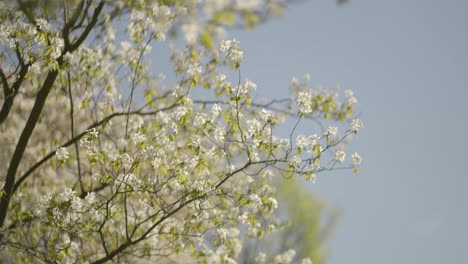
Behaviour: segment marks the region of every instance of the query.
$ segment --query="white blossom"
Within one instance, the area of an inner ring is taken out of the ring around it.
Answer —
[[[337,136],[338,132],[338,127],[332,126],[333,127],[329,127],[326,133],[327,134],[334,137],[335,136]]]
[[[251,194],[249,197],[249,199],[251,203],[252,207],[256,208],[261,206],[262,204],[261,198],[256,194]]]
[[[136,144],[139,144],[145,141],[146,139],[146,137],[143,133],[139,132],[135,132],[137,133],[132,133],[131,136],[132,141]]]
[[[248,80],[245,80],[243,85],[239,87],[238,94],[241,95],[245,95],[252,91],[253,90],[257,88],[256,84]]]
[[[134,159],[127,153],[123,153],[120,157],[122,164],[122,165],[127,171],[132,167]]]
[[[284,254],[277,255],[274,259],[274,264],[287,264],[291,263],[293,259],[296,254],[296,251],[293,249],[289,249],[289,250],[283,253]]]
[[[272,206],[273,209],[277,209],[278,207],[278,202],[275,198],[271,197],[268,199],[268,203]]]
[[[226,54],[226,58],[227,58],[229,62],[233,63],[237,63],[237,64],[241,62],[243,58],[243,52],[240,48],[239,45],[239,41],[235,40],[237,39],[234,39],[230,40],[225,40],[221,42],[221,46],[220,50]]]
[[[239,9],[251,10],[257,8],[258,6],[261,2],[260,0],[236,0],[236,3]]]
[[[220,104],[214,104],[211,109],[211,112],[214,117],[218,117],[220,113],[222,110],[222,108],[218,105]]]
[[[255,263],[259,264],[263,264],[266,263],[266,254],[262,252],[261,252],[256,256],[255,261]]]
[[[309,92],[299,92],[298,96],[297,97],[297,103],[299,107],[299,112],[303,114],[311,113],[312,111],[312,104],[311,106],[312,100],[312,94]]]
[[[59,147],[56,151],[56,156],[59,161],[64,161],[68,160],[69,156],[69,153],[66,148],[63,147]]]
[[[342,150],[336,150],[334,154],[335,160],[339,162],[343,162],[345,159],[345,155],[346,155],[344,151]]]
[[[271,119],[272,115],[272,112],[264,109],[262,109],[259,114],[261,118],[264,122],[269,121],[267,120]]]
[[[202,72],[202,68],[201,67],[198,63],[194,63],[190,65],[189,66],[189,67],[187,71],[187,72],[189,76],[194,76],[200,74]]]
[[[298,167],[302,161],[300,157],[296,155],[295,157],[294,155],[290,162],[291,166],[296,167]]]
[[[359,119],[353,119],[351,123],[352,131],[356,133],[358,133],[361,128],[363,128],[363,124],[361,120]]]
[[[352,154],[351,158],[354,165],[357,166],[361,164],[362,160],[361,156],[357,153],[353,153],[355,154]]]

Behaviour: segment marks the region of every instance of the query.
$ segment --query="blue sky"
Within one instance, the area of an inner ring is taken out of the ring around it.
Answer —
[[[261,26],[252,32],[233,32],[229,35],[240,40],[245,53],[245,61],[242,66],[243,76],[257,82],[259,97],[283,97],[288,95],[288,86],[291,78],[309,72],[315,85],[336,86],[353,90],[360,101],[359,109],[366,127],[351,147],[363,154],[364,161],[360,174],[355,176],[348,172],[339,172],[321,177],[317,183],[308,187],[326,200],[342,209],[342,220],[328,246],[332,251],[329,264],[404,263],[468,263],[468,174],[464,166],[468,159],[468,103],[468,2],[453,0],[440,1],[430,0],[355,0],[343,6],[337,6],[333,0],[311,0],[291,6],[284,17]]]

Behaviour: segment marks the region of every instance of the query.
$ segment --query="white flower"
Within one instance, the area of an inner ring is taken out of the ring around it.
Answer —
[[[299,107],[299,112],[303,114],[306,114],[312,112],[312,108],[311,104],[312,100],[312,94],[309,92],[299,92],[297,98],[297,104]]]
[[[83,206],[83,200],[80,198],[76,196],[75,195],[72,199],[72,201],[71,205],[73,210],[76,211],[81,211],[81,210]]]
[[[296,254],[296,251],[292,249],[289,249],[289,250],[280,255],[277,255],[274,259],[274,263],[277,264],[287,264],[291,263],[293,259]]]
[[[352,106],[352,105],[356,105],[358,102],[357,98],[355,97],[354,96],[352,91],[350,90],[345,90],[345,96],[347,99],[347,103]]]
[[[262,252],[261,251],[255,259],[255,263],[260,264],[264,264],[266,261],[266,254]]]
[[[331,136],[337,136],[338,132],[338,127],[329,127],[326,133],[327,134]]]
[[[288,147],[290,143],[289,141],[290,140],[286,138],[282,138],[281,140],[280,138],[280,145],[283,147]]]
[[[127,153],[123,153],[120,157],[122,164],[125,169],[125,170],[129,170],[132,167],[134,159]]]
[[[30,65],[28,70],[33,74],[39,74],[41,70],[39,63],[35,62],[37,63],[32,63],[34,64]]]
[[[361,128],[363,128],[363,124],[361,120],[359,119],[353,119],[351,123],[352,131],[356,133],[358,133]]]
[[[239,9],[246,10],[252,10],[257,8],[261,2],[260,0],[237,0],[236,3]]]
[[[361,156],[357,153],[353,153],[355,154],[352,154],[351,159],[352,157],[352,161],[355,166],[357,166],[361,164],[362,160]]]
[[[315,146],[319,145],[318,144],[320,139],[317,134],[313,134],[312,136],[306,137],[302,135],[299,135],[296,139],[296,143],[298,148],[302,148],[309,147],[311,151]]]
[[[301,264],[313,264],[310,258],[304,258],[303,260],[302,258]]]
[[[298,148],[302,148],[306,147],[307,143],[307,138],[305,136],[301,135],[300,135],[298,136],[297,136],[296,140],[296,144]]]
[[[175,116],[176,120],[178,120],[186,114],[188,113],[188,111],[187,107],[182,105],[177,108],[175,112]]]
[[[145,141],[146,140],[146,136],[143,134],[139,132],[135,132],[137,133],[133,133],[131,136],[132,139],[135,144],[139,144]]]
[[[235,39],[231,40],[223,40],[221,43],[220,51],[221,50],[223,52],[228,52],[233,46],[238,44],[239,42]]]
[[[77,193],[70,188],[66,188],[63,192],[59,194],[59,202],[66,202],[72,200],[75,195]]]
[[[309,174],[307,174],[305,175],[305,179],[309,181],[313,181],[311,182],[314,183],[316,182],[317,175],[313,172]]]
[[[52,58],[56,59],[59,57],[60,57],[62,50],[64,46],[64,41],[62,38],[56,37],[52,39],[51,44],[52,49],[51,56]]]
[[[214,117],[218,117],[220,112],[222,111],[222,109],[218,104],[214,104],[211,109],[211,112]]]
[[[95,129],[97,128],[93,128],[86,131],[89,135],[91,135],[92,138],[97,138],[99,134],[99,132]]]
[[[59,161],[66,161],[69,157],[69,153],[66,148],[62,147],[59,147],[56,151],[56,156]]]
[[[290,162],[291,166],[296,167],[300,166],[299,165],[302,161],[300,157],[296,156],[294,156],[291,160]]]
[[[42,197],[38,204],[35,208],[35,215],[41,218],[44,217],[49,207],[53,197],[51,193],[48,193]]]
[[[47,32],[50,31],[51,26],[50,25],[46,20],[42,18],[37,18],[39,19],[36,19],[37,26],[38,26],[40,30]]]
[[[271,119],[272,115],[272,112],[264,109],[262,109],[259,114],[261,118],[264,122],[269,121],[267,120]]]
[[[216,141],[220,142],[224,141],[225,137],[225,134],[224,127],[216,127],[215,131],[214,132],[214,137]]]
[[[277,209],[278,207],[278,202],[275,198],[271,197],[268,199],[268,202],[271,206],[272,208]]]
[[[224,40],[221,42],[221,46],[220,50],[225,53],[226,53],[226,58],[232,63],[240,63],[243,57],[243,52],[238,45],[239,43],[240,42],[235,39],[231,40]]]
[[[220,239],[225,240],[229,238],[233,238],[238,236],[240,233],[240,231],[236,228],[228,228],[230,229],[223,228],[219,228],[217,231],[218,235]]]
[[[247,221],[249,217],[249,214],[246,212],[245,212],[239,216],[238,219],[240,223],[245,224]]]
[[[357,104],[358,102],[357,98],[353,96],[353,97],[348,98],[347,103],[348,101],[348,104],[352,106]]]
[[[252,90],[256,89],[257,85],[254,83],[248,80],[247,79],[241,87],[240,85],[239,91],[239,95],[245,95],[249,93]]]
[[[252,194],[249,196],[250,202],[251,202],[253,207],[258,207],[262,205],[262,201],[260,197],[256,194]]]
[[[95,192],[91,192],[87,194],[85,198],[85,200],[89,205],[93,205],[97,200],[97,198]]]
[[[190,65],[187,71],[188,74],[193,77],[194,76],[200,74],[202,72],[202,68],[198,63],[194,63]]]
[[[220,74],[216,76],[216,81],[222,84],[224,84],[226,82],[226,78],[227,78],[225,74]]]
[[[334,154],[335,158],[335,160],[339,162],[343,162],[345,159],[345,152],[341,150],[336,150]]]
[[[298,87],[300,86],[300,81],[295,77],[294,76],[291,80],[291,84],[292,86],[297,88]]]
[[[272,232],[276,230],[276,226],[271,224],[267,226],[267,230],[270,232]]]
[[[204,113],[198,112],[196,115],[193,123],[195,127],[199,128],[205,124],[208,120],[208,116]]]
[[[199,33],[200,29],[198,24],[196,23],[187,23],[189,24],[184,24],[181,26],[181,30],[184,32],[187,43],[192,45],[196,43],[197,37]]]

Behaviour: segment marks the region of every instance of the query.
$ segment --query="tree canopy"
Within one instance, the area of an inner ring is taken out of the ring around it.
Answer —
[[[308,77],[291,80],[291,97],[256,101],[251,98],[257,84],[241,75],[243,52],[239,41],[225,37],[230,29],[250,29],[274,16],[281,15],[288,4],[282,0],[197,1],[193,0],[99,0],[37,1],[0,1],[0,147],[0,178],[3,182],[0,203],[0,255],[15,262],[78,263],[132,262],[150,259],[164,260],[179,256],[201,263],[235,263],[242,248],[241,232],[258,239],[278,228],[277,193],[273,185],[274,178],[302,177],[312,182],[324,171],[345,168],[356,171],[362,158],[356,153],[346,160],[345,145],[362,127],[362,122],[352,116],[357,100],[349,89],[342,96],[337,89],[311,88]],[[164,47],[170,60],[170,72],[156,71],[158,53],[151,47]],[[295,132],[299,124],[306,126],[316,122],[327,125],[305,136]],[[294,257],[294,248],[271,258],[278,263],[290,263]],[[288,135],[281,137],[275,132],[287,119],[293,122]]]

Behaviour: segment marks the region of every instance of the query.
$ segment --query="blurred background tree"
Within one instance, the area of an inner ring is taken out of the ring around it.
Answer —
[[[239,263],[248,263],[262,253],[270,257],[281,254],[291,248],[294,248],[296,252],[295,257],[297,261],[308,258],[315,264],[322,264],[327,263],[327,259],[329,252],[325,245],[327,240],[331,237],[333,231],[340,217],[340,213],[338,209],[328,204],[312,192],[301,187],[301,180],[293,178],[282,178],[277,186],[280,214],[284,215],[283,219],[287,219],[279,230],[275,232],[266,234],[263,239],[252,239],[246,238],[244,244],[244,248],[240,256]],[[274,260],[266,258],[266,264]]]

